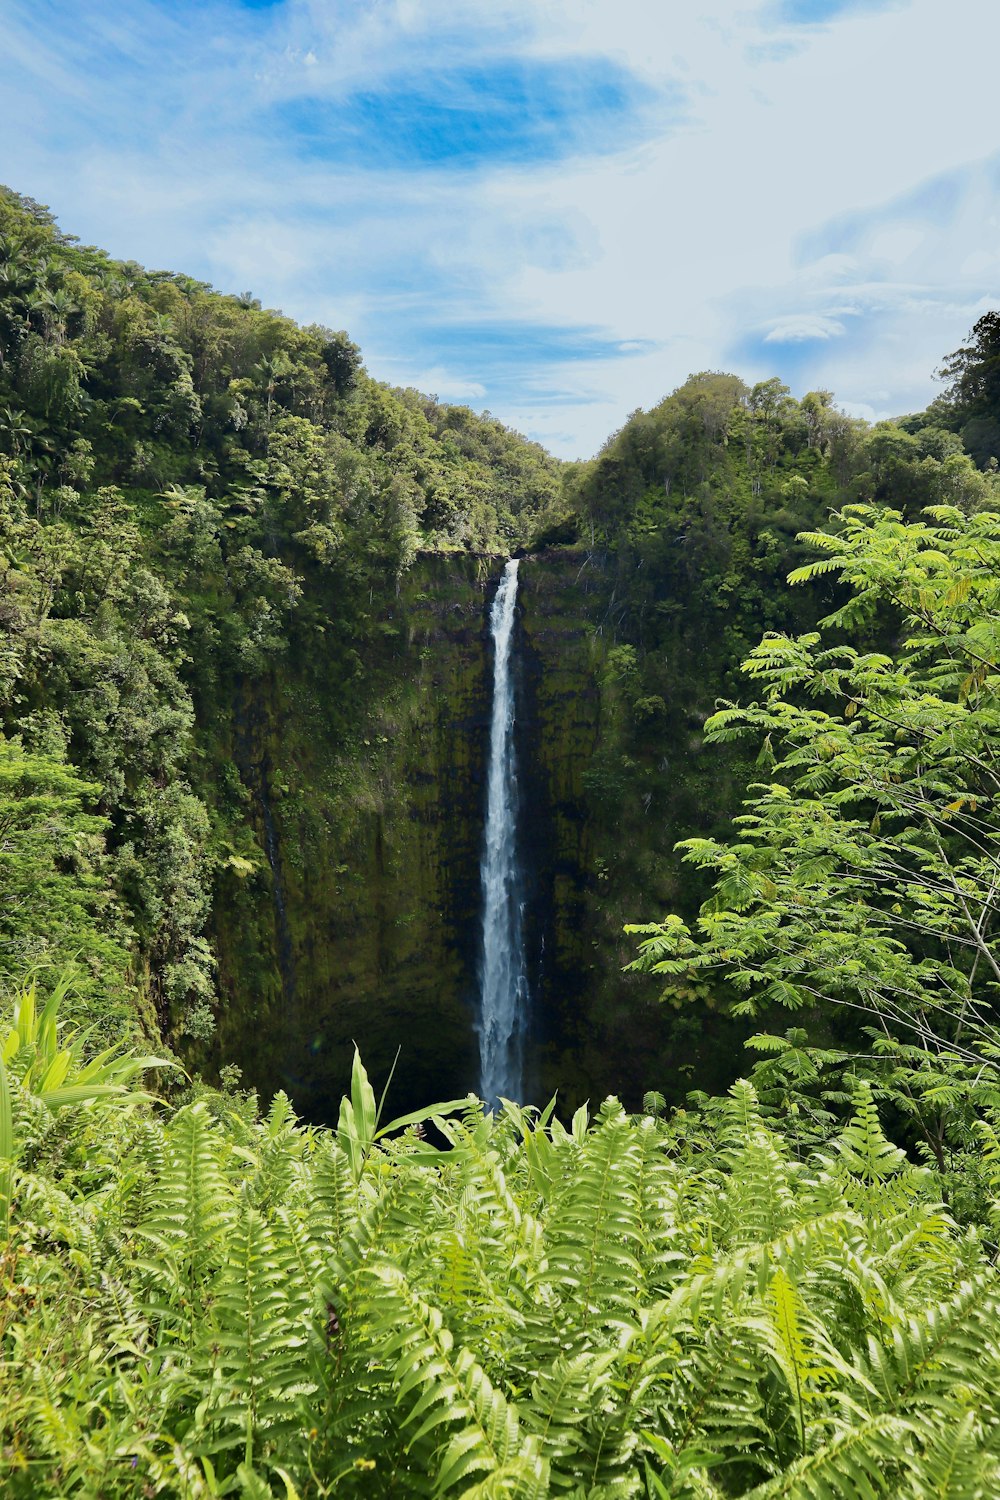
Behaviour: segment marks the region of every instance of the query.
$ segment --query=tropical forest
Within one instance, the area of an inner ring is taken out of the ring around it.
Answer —
[[[0,190],[0,1492],[11,1500],[408,1497],[545,1500],[996,1500],[1000,1478],[1000,312],[984,311],[955,351],[940,350],[939,393],[926,409],[875,422],[846,414],[834,393],[703,370],[629,417],[588,460],[561,460],[486,412],[372,378],[350,335],[86,246],[31,197]]]

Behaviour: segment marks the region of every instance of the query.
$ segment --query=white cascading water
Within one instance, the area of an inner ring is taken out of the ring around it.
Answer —
[[[521,1103],[523,1034],[528,1000],[517,845],[517,774],[514,738],[515,707],[510,662],[518,579],[518,560],[510,560],[506,565],[490,614],[494,656],[494,687],[490,740],[485,837],[481,868],[483,915],[479,1033],[481,1097],[494,1108],[503,1097]]]

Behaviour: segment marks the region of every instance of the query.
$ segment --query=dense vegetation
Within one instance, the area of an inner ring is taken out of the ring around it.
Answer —
[[[560,1020],[546,1044],[543,1080],[574,1102],[614,1089],[648,1057],[662,1074],[681,1053],[690,1072],[668,1085],[677,1099],[692,1082],[725,1087],[740,1034],[716,1007],[707,1034],[679,1010],[668,1025],[648,983],[621,980],[624,923],[674,909],[691,921],[707,888],[683,868],[672,847],[680,835],[723,833],[751,769],[742,747],[706,754],[704,724],[718,695],[737,696],[739,663],[766,629],[802,631],[835,602],[835,587],[789,590],[784,579],[807,555],[795,537],[847,502],[890,504],[913,518],[924,504],[989,505],[997,479],[962,450],[982,419],[977,370],[989,366],[989,329],[956,355],[951,396],[923,416],[869,428],[842,415],[824,391],[795,400],[777,380],[749,387],[732,375],[700,374],[610,439],[595,462],[566,470],[489,419],[370,381],[346,335],[307,328],[173,273],[150,273],[70,242],[39,207],[8,194],[0,200],[0,513],[0,795],[17,834],[2,852],[19,905],[0,914],[0,971],[11,982],[43,960],[42,989],[78,954],[86,968],[74,1003],[132,1017],[203,1065],[219,1066],[252,1030],[258,1043],[242,1065],[262,1089],[291,1085],[313,1113],[343,1076],[355,1036],[379,1078],[389,1069],[407,1008],[439,1005],[449,1037],[462,1030],[470,978],[457,915],[448,931],[429,931],[429,912],[458,911],[474,883],[479,804],[474,663],[453,658],[439,622],[469,605],[468,575],[448,560],[552,542],[563,640],[585,643],[566,663],[563,700],[539,714],[539,800],[573,787],[548,830],[537,946],[551,956],[539,983],[541,1011]],[[448,755],[448,827],[417,840],[435,815],[419,778],[441,780]],[[431,1053],[410,1059],[414,1102],[436,1090]],[[285,1055],[279,1040],[290,1014],[318,1017]],[[453,1046],[443,1071],[462,1071],[462,1049]],[[594,702],[588,725],[566,707]]]
[[[872,1496],[986,1500],[1000,1489],[1000,1284],[995,1273],[1000,1202],[1000,951],[996,930],[1000,685],[997,320],[989,314],[945,367],[950,389],[927,413],[868,428],[844,417],[822,391],[795,401],[779,383],[698,375],[568,474],[493,421],[370,381],[346,335],[309,329],[180,277],[123,266],[67,240],[36,204],[0,196],[0,982],[0,1477],[11,1496],[571,1496],[695,1500],[871,1500]],[[418,550],[508,550],[522,542],[567,548],[577,575],[601,575],[591,637],[601,731],[582,779],[598,873],[585,941],[597,945],[623,905],[642,918],[633,985],[654,983],[691,1035],[724,1010],[763,1022],[742,1082],[667,1110],[667,1077],[641,1077],[642,1110],[508,1107],[496,1118],[469,1097],[386,1121],[358,1058],[335,1130],[300,1121],[283,1092],[261,1105],[232,1068],[210,1089],[192,1066],[216,1016],[214,908],[270,861],[275,909],[283,908],[271,810],[245,768],[224,757],[222,723],[247,711],[246,682],[269,685],[321,657],[324,718],[349,749],[402,628],[392,605]],[[699,883],[685,890],[669,847],[676,835]],[[726,828],[738,778],[751,781],[734,828]]]
[[[357,719],[385,633],[384,603],[419,547],[510,551],[537,523],[559,488],[558,464],[492,419],[371,381],[345,334],[301,328],[246,296],[228,298],[187,277],[145,270],[72,243],[40,207],[4,190],[0,196],[0,813],[11,834],[0,855],[14,897],[0,912],[0,976],[12,978],[43,962],[51,979],[77,951],[85,956],[80,1002],[120,1010],[126,991],[148,1005],[151,1024],[179,1036],[204,1037],[212,1028],[214,957],[205,931],[218,872],[249,876],[264,860],[245,813],[249,794],[232,765],[211,764],[214,721],[232,718],[235,690],[274,675],[284,661],[322,658],[327,677],[326,715],[342,727]]]
[[[777,379],[749,387],[734,376],[709,373],[694,376],[652,410],[635,414],[593,462],[570,476],[564,500],[563,535],[576,534],[592,549],[609,551],[615,586],[612,610],[618,648],[609,661],[621,724],[600,791],[617,827],[655,809],[668,835],[697,823],[707,803],[716,802],[727,817],[734,801],[718,794],[720,758],[698,758],[702,727],[718,696],[739,692],[739,664],[764,632],[808,629],[837,599],[835,587],[790,590],[785,579],[809,554],[799,534],[827,527],[830,512],[852,502],[888,506],[915,520],[927,504],[954,505],[966,512],[994,504],[999,493],[994,469],[980,470],[944,420],[959,421],[945,402],[921,416],[871,426],[843,415],[825,390],[796,400]],[[635,769],[623,778],[620,763],[632,760]],[[626,889],[638,883],[622,874]]]
[[[749,386],[733,375],[699,373],[649,411],[635,413],[592,463],[570,470],[558,520],[546,535],[576,542],[571,578],[590,579],[592,604],[577,617],[598,638],[596,732],[559,751],[584,756],[583,795],[567,813],[583,820],[587,840],[573,906],[560,909],[559,928],[581,935],[569,960],[551,979],[545,1013],[568,1006],[564,1029],[571,1038],[547,1077],[577,1101],[626,1088],[626,1101],[636,1108],[650,1066],[675,1102],[692,1086],[724,1089],[732,1079],[733,1057],[746,1035],[727,1009],[728,986],[694,969],[670,988],[665,1011],[641,976],[618,977],[634,954],[623,925],[673,910],[690,924],[711,888],[705,873],[679,859],[674,843],[686,835],[725,838],[745,784],[753,777],[757,746],[747,739],[712,745],[704,730],[719,697],[735,701],[745,690],[739,666],[766,630],[800,635],[846,597],[835,573],[818,576],[810,588],[788,586],[787,577],[811,556],[799,533],[829,529],[831,513],[854,503],[888,506],[915,520],[929,504],[955,505],[965,513],[996,505],[997,475],[986,454],[982,469],[963,448],[964,408],[953,388],[926,413],[870,426],[840,413],[828,392],[811,392],[797,401],[777,379]],[[888,647],[897,627],[888,606],[863,626],[868,643]],[[563,867],[575,853],[571,834],[559,849]],[[563,735],[555,714],[544,726],[549,738]],[[558,565],[558,548],[545,565]]]
[[[13,1496],[398,1495],[736,1497],[972,1497],[993,1494],[1000,1475],[997,1328],[1000,1292],[987,1235],[959,1227],[939,1202],[939,1182],[885,1140],[868,1087],[858,1081],[850,1116],[815,1149],[774,1129],[748,1082],[698,1115],[630,1117],[611,1099],[591,1121],[582,1110],[569,1129],[513,1107],[497,1120],[473,1104],[438,1121],[451,1149],[432,1150],[412,1127],[390,1140],[359,1065],[336,1134],[303,1130],[280,1095],[262,1120],[232,1102],[202,1098],[161,1119],[127,1090],[88,1102],[88,1085],[47,1086],[57,1045],[23,1001],[6,1050],[14,1070],[15,1232],[3,1259],[5,1362],[0,1372],[5,1492]]]

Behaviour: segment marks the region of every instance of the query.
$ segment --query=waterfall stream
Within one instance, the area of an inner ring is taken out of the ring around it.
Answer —
[[[483,914],[479,1030],[480,1094],[494,1108],[502,1096],[521,1103],[524,1034],[528,997],[522,918],[522,894],[517,842],[517,772],[514,735],[515,706],[510,667],[518,578],[518,560],[507,562],[489,617],[494,648],[494,685],[490,738],[485,835],[481,867]]]

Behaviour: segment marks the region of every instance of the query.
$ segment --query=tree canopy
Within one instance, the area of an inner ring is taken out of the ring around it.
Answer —
[[[26,765],[62,764],[87,787],[90,853],[80,823],[73,856],[82,880],[100,883],[104,905],[90,895],[89,963],[110,997],[128,972],[141,1004],[177,1037],[204,1038],[211,1029],[215,962],[206,930],[216,870],[246,860],[247,829],[227,811],[205,762],[206,727],[243,682],[266,679],[289,652],[332,658],[344,696],[362,697],[382,627],[381,608],[419,548],[510,552],[528,535],[560,489],[560,465],[492,418],[372,381],[346,333],[298,325],[248,295],[226,296],[189,277],[120,262],[63,234],[45,208],[4,188],[0,192],[0,731]],[[69,958],[80,933],[80,914],[43,930],[44,902],[17,900],[21,936],[6,943],[0,963],[8,973],[15,953]],[[28,889],[40,874],[23,841],[7,858],[14,890]],[[316,605],[317,581],[338,603],[332,620]],[[88,872],[100,843],[99,875]]]

